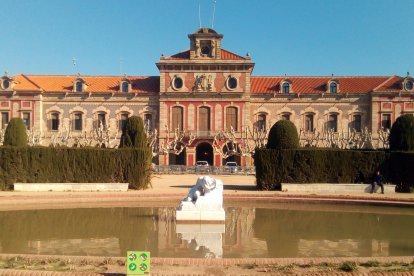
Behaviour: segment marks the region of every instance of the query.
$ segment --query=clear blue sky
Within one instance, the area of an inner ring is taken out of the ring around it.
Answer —
[[[200,2],[202,26],[210,27],[214,0],[0,0],[1,7],[0,75],[7,71],[12,75],[23,73],[28,74],[49,74],[60,75],[80,73],[84,75],[118,75],[123,74],[144,76],[159,74],[154,62],[159,60],[160,54],[171,55],[189,48],[188,34],[193,32],[199,27],[198,8]],[[217,0],[214,29],[224,35],[223,48],[244,56],[248,51],[255,63],[254,75],[331,75],[405,75],[408,70],[414,76],[414,0]],[[75,69],[72,62],[73,56],[77,60]]]

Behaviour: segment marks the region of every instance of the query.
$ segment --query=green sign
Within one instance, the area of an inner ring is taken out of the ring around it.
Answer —
[[[142,275],[150,272],[150,252],[140,251],[128,251],[127,254],[127,260],[126,265],[127,271],[127,275]]]

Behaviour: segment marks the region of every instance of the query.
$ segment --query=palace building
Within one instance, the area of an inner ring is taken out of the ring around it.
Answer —
[[[248,54],[244,56],[233,53],[222,48],[223,35],[209,28],[201,28],[188,36],[190,44],[190,49],[170,56],[161,56],[156,65],[159,70],[159,76],[90,76],[28,75],[4,76],[0,78],[0,105],[3,130],[11,118],[19,117],[24,120],[28,129],[40,133],[41,145],[49,145],[59,132],[66,130],[73,137],[84,137],[100,126],[108,130],[110,137],[119,138],[123,121],[133,115],[141,116],[150,130],[158,129],[158,145],[165,145],[173,130],[191,133],[193,137],[179,155],[171,154],[158,155],[158,164],[173,164],[192,165],[199,160],[206,160],[211,165],[219,166],[230,160],[242,165],[252,164],[248,156],[232,156],[226,159],[214,145],[214,139],[220,132],[232,130],[233,138],[240,139],[250,130],[268,130],[277,120],[291,120],[300,132],[303,145],[305,135],[320,133],[344,133],[369,131],[370,135],[368,147],[379,148],[379,129],[389,129],[398,116],[405,114],[414,114],[414,80],[408,73],[406,77],[394,76],[256,76],[252,75],[255,64]]]

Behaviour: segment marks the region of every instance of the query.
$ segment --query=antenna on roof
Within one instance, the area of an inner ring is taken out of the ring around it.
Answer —
[[[216,8],[216,0],[213,0],[213,7],[212,22],[212,27],[210,28],[214,29],[215,12]]]
[[[122,75],[123,67],[123,58],[121,58],[123,57],[119,58],[119,74]]]
[[[202,25],[201,22],[201,5],[199,0],[198,14],[199,20],[199,27],[200,29]]]
[[[74,57],[73,56],[72,62],[74,69],[74,71],[76,71],[77,59]],[[78,71],[77,75],[80,76],[80,74]]]

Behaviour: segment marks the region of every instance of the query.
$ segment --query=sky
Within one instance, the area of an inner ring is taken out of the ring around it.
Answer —
[[[173,0],[0,0],[1,7],[0,12],[1,35],[0,46],[0,75],[7,71],[9,75],[28,74],[73,75],[79,73],[83,75],[112,75],[155,76],[160,75],[155,64],[162,54],[168,56],[189,49],[188,34],[195,32],[200,26],[213,28],[223,35],[222,48],[243,56],[249,53],[256,65],[252,75],[259,76],[325,76],[333,74],[337,76],[373,76],[414,74],[414,0]],[[214,23],[212,21],[215,4]]]

